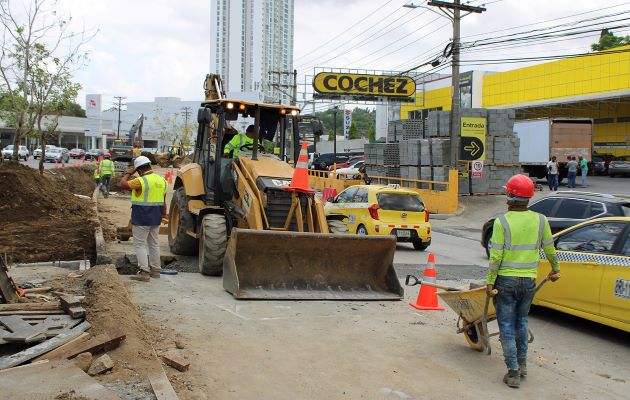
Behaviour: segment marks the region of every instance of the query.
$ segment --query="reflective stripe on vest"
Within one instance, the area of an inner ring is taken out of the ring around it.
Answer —
[[[140,177],[142,189],[140,196],[136,195],[136,190],[132,190],[131,201],[133,205],[148,206],[162,206],[164,203],[164,199],[166,192],[167,184],[163,177],[153,173]]]
[[[101,176],[106,175],[113,175],[114,173],[114,164],[111,160],[105,159],[101,161],[100,168],[100,174]]]

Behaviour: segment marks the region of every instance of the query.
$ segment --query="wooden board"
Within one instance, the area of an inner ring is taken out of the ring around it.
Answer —
[[[93,400],[121,400],[116,394],[103,386],[72,363],[56,363],[44,362],[0,371],[0,391],[3,399],[14,399],[47,400],[64,397],[61,395],[65,394],[70,398],[77,398]]]
[[[159,368],[149,374],[149,379],[152,388],[156,396],[157,400],[178,400],[178,397],[166,375],[164,371],[160,366]]]
[[[0,370],[19,365],[36,357],[52,350],[72,340],[81,335],[81,334],[91,326],[87,321],[80,324],[76,327],[58,335],[39,344],[9,356],[1,357],[0,360]]]
[[[121,332],[108,333],[110,334],[105,333],[92,338],[86,342],[80,343],[74,346],[70,346],[65,352],[55,355],[54,359],[70,359],[81,353],[86,352],[96,353],[100,351],[110,350],[119,346],[122,341],[126,338],[125,334]]]
[[[55,302],[41,303],[22,303],[4,304],[0,304],[0,311],[13,311],[16,313],[22,311],[42,311],[61,310],[61,306],[60,302],[54,301]]]
[[[62,354],[72,347],[89,340],[91,337],[90,333],[84,332],[80,336],[53,350],[35,358],[31,361],[36,361],[54,359],[58,359],[58,355]]]
[[[46,310],[24,311],[0,311],[0,315],[60,315],[65,314],[65,311],[64,311],[60,309],[58,310]]]
[[[32,325],[15,315],[9,316],[0,316],[0,324],[4,325],[7,329],[11,331],[11,334],[3,336],[3,340],[7,342],[18,342],[29,343],[35,341],[45,340],[46,336],[45,334],[48,329],[46,326],[40,324]]]
[[[15,283],[10,276],[8,272],[6,261],[0,257],[0,295],[2,296],[2,300],[0,302],[8,303],[12,303],[17,300],[16,287]]]

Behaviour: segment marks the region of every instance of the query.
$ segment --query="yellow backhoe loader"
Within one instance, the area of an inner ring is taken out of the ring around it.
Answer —
[[[168,237],[171,251],[176,254],[191,255],[198,254],[200,273],[207,275],[223,275],[223,287],[237,299],[287,299],[400,300],[404,292],[393,268],[396,239],[388,237],[365,237],[347,234],[347,228],[341,216],[326,216],[321,201],[312,194],[288,190],[295,169],[285,161],[289,152],[295,161],[299,155],[298,108],[289,106],[248,102],[223,98],[219,77],[212,75],[206,79],[206,99],[198,111],[199,124],[192,163],[181,167],[174,182],[174,192],[171,204]],[[224,147],[237,132],[228,123],[239,118],[253,118],[254,132],[253,144],[241,146],[236,157],[226,157]],[[266,152],[263,140],[273,141],[279,134],[281,155]],[[287,131],[291,136],[291,149],[287,151]]]

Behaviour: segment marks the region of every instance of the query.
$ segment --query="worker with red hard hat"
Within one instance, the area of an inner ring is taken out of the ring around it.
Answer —
[[[528,312],[535,293],[537,272],[540,259],[539,249],[542,249],[552,268],[549,274],[549,280],[554,281],[558,278],[559,267],[550,226],[544,215],[528,210],[528,204],[534,193],[534,184],[527,175],[517,174],[510,178],[504,187],[507,193],[508,211],[495,218],[490,245],[490,254],[486,289],[488,296],[494,296],[494,302],[501,338],[505,362],[508,370],[503,379],[509,387],[518,388],[522,377],[527,376],[528,322]],[[499,292],[495,296],[494,288]]]
[[[114,174],[115,168],[113,161],[110,159],[111,155],[108,151],[103,155],[104,159],[100,161],[99,166],[100,174],[101,190],[106,198],[109,196],[110,182],[111,178]]]

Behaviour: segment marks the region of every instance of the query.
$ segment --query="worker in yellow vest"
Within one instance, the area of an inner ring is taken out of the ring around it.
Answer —
[[[508,370],[503,379],[509,387],[516,388],[520,387],[520,379],[528,374],[526,364],[528,345],[528,313],[535,293],[537,272],[540,259],[540,248],[544,252],[553,269],[549,272],[549,280],[555,281],[560,268],[556,255],[553,239],[548,221],[544,215],[528,210],[528,203],[534,194],[534,184],[530,178],[519,173],[508,180],[506,186],[508,211],[495,219],[490,245],[489,268],[487,274],[487,296],[493,296],[493,289],[497,289],[498,294],[493,298],[499,327],[505,362]]]
[[[224,149],[224,157],[229,157],[231,152],[231,158],[237,158],[238,154],[243,150],[247,150],[251,151],[253,149],[254,125],[249,125],[246,130],[245,134],[240,133],[234,136],[227,144]]]
[[[108,197],[109,193],[110,181],[115,171],[114,164],[111,160],[111,155],[108,151],[104,155],[104,159],[99,163],[100,177],[101,185],[102,183],[101,189],[105,197]]]
[[[159,231],[160,225],[168,223],[168,217],[165,199],[168,185],[165,179],[152,171],[150,160],[144,156],[139,156],[134,161],[134,165],[124,173],[119,185],[121,189],[131,190],[132,213],[131,218],[133,243],[140,269],[139,273],[130,279],[146,282],[153,278],[160,278],[160,260]],[[140,177],[130,180],[131,176],[137,172]]]

